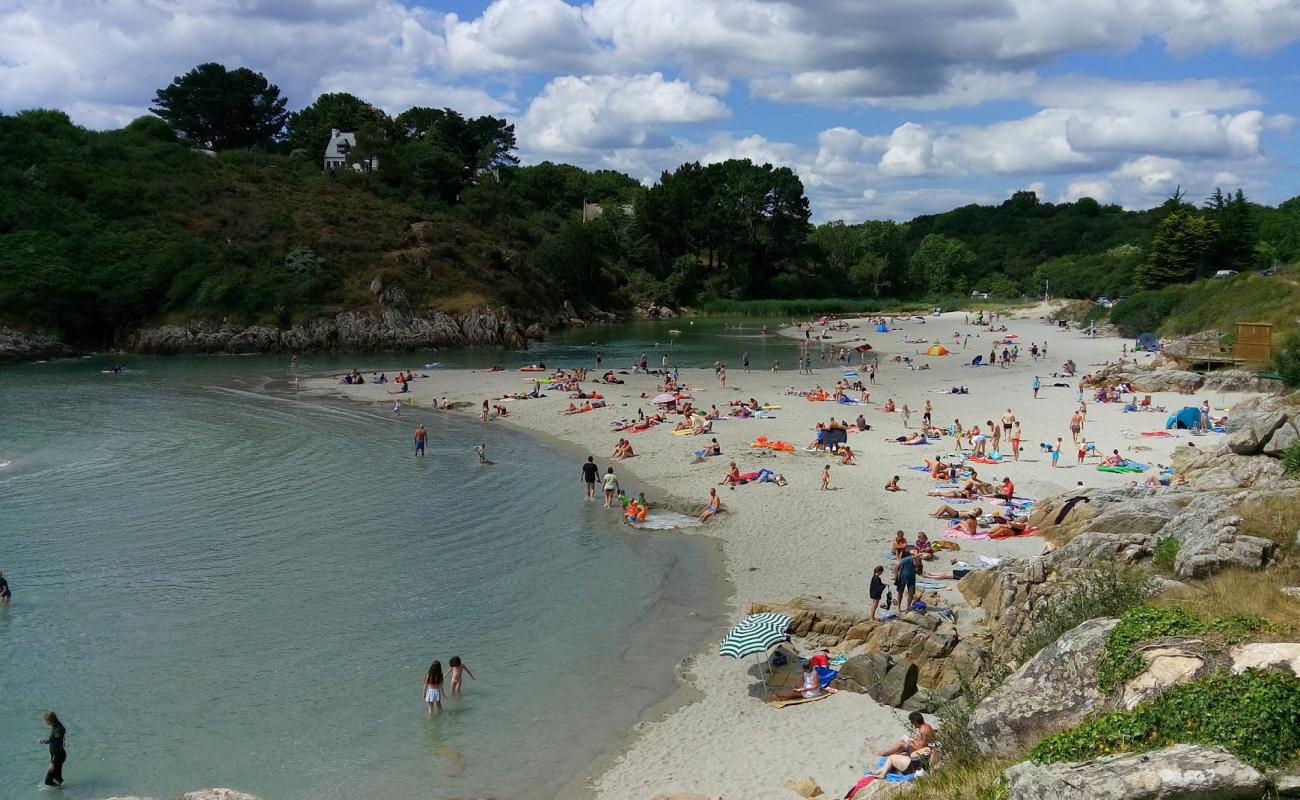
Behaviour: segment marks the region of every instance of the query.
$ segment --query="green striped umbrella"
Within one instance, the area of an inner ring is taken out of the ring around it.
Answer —
[[[748,655],[764,652],[774,645],[786,640],[787,636],[786,631],[792,622],[792,618],[788,615],[774,612],[765,612],[751,615],[731,629],[720,645],[719,654],[739,659]]]

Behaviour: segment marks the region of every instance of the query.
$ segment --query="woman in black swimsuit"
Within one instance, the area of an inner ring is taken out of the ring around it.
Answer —
[[[50,761],[44,781],[46,786],[62,786],[64,780],[62,774],[62,767],[67,758],[64,743],[67,730],[53,711],[47,711],[42,718],[51,728],[49,737],[38,741],[42,744],[48,744],[50,757]]]

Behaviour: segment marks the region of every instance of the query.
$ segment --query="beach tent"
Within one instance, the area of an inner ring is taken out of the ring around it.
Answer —
[[[1135,344],[1135,350],[1150,352],[1155,352],[1160,350],[1160,344],[1158,338],[1151,332],[1138,334]]]
[[[1182,429],[1195,429],[1200,427],[1201,419],[1201,414],[1198,408],[1189,406],[1184,408],[1175,414],[1170,416],[1167,421],[1166,428],[1169,429],[1177,428]]]
[[[882,322],[877,325],[876,331],[881,333],[885,333],[889,332],[889,328],[887,324]]]
[[[946,356],[949,352],[942,344],[935,344],[926,351],[928,356]]]

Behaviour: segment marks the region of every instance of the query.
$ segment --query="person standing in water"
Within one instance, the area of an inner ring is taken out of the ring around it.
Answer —
[[[604,508],[611,508],[619,489],[619,484],[612,467],[607,467],[607,473],[603,476]]]
[[[486,398],[482,403],[481,416],[481,421],[485,424],[489,421],[489,402]]]
[[[0,606],[7,606],[10,602],[12,595],[10,587],[7,580],[4,576],[3,571],[0,571]]]
[[[589,456],[586,463],[582,464],[582,479],[585,483],[585,498],[588,500],[593,500],[595,495],[595,487],[599,473],[598,467],[594,463],[594,457]]]
[[[474,449],[479,458],[479,464],[484,465],[490,463],[486,456],[486,443],[481,443]]]
[[[463,679],[462,673],[469,675],[470,678],[476,680],[475,676],[463,662],[459,656],[454,656],[449,660],[450,688],[453,695],[460,696]]]
[[[52,711],[46,711],[43,717],[44,722],[50,726],[50,732],[47,738],[39,740],[38,743],[48,745],[50,760],[44,782],[48,786],[62,786],[64,782],[62,767],[66,760],[66,753],[65,744],[66,730],[56,714]]]
[[[428,707],[428,715],[432,717],[435,707],[441,712],[441,703],[443,696],[443,687],[444,677],[441,662],[435,659],[430,666],[424,679],[423,697]]]
[[[414,439],[415,454],[420,457],[424,457],[427,443],[427,429],[424,424],[420,424],[416,429]]]

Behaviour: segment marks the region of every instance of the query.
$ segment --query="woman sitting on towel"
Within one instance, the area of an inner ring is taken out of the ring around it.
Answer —
[[[918,532],[914,548],[914,552],[924,560],[932,560],[934,556],[933,546],[924,532]]]
[[[890,772],[905,774],[914,772],[919,769],[929,770],[935,758],[931,748],[935,733],[933,728],[925,722],[921,712],[912,712],[909,716],[909,721],[916,729],[915,735],[901,738],[899,743],[877,754],[885,759],[881,767],[875,774],[878,779],[884,780]]]
[[[968,535],[973,536],[978,533],[978,528],[979,508],[975,512],[969,515],[961,515],[957,523],[953,527],[959,531]]]
[[[895,412],[896,408],[893,399],[889,398],[883,407],[882,410],[887,413],[891,413]]]
[[[728,484],[733,485],[740,485],[741,479],[737,464],[734,461],[729,463],[729,470],[723,480],[719,482],[719,485],[724,485]]]
[[[906,537],[903,531],[898,530],[891,545],[891,554],[897,559],[903,558],[907,553],[910,547],[906,541]]]
[[[1124,459],[1118,452],[1118,450],[1113,450],[1112,455],[1106,458],[1105,463],[1110,466],[1115,467],[1122,466],[1124,463]]]
[[[774,692],[773,697],[778,700],[787,700],[808,699],[816,697],[822,693],[819,677],[811,662],[804,662],[802,669],[802,680],[801,685],[798,689]]]

